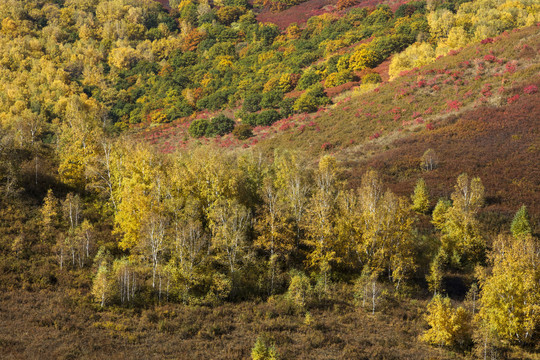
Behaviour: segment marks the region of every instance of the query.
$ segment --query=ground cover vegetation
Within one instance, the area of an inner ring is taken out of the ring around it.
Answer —
[[[26,1],[7,1],[0,3],[0,220],[0,340],[2,357],[17,358],[41,354],[49,358],[112,357],[174,357],[188,353],[195,357],[272,359],[281,358],[535,358],[540,350],[540,278],[538,133],[540,126],[538,5],[532,1],[412,2],[393,9],[385,5],[365,9],[340,1],[338,11],[313,17],[303,26],[291,25],[282,31],[275,25],[257,23],[251,3],[237,0],[215,3],[171,0],[169,13],[154,1]],[[276,11],[294,3],[269,3]]]

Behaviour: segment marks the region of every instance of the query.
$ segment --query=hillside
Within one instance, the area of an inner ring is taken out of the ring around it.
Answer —
[[[537,359],[540,353],[540,59],[540,9],[534,0],[349,1],[243,0],[206,1],[102,0],[0,2],[0,359],[149,358],[296,359]]]

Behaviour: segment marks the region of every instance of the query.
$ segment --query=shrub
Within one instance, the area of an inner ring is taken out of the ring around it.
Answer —
[[[367,68],[372,68],[378,65],[381,60],[381,56],[377,51],[367,44],[361,44],[357,49],[351,56],[349,61],[349,65],[351,69],[356,70],[361,70]]]
[[[382,79],[379,73],[373,72],[375,73],[369,73],[362,77],[362,81],[361,79],[362,84],[376,84],[382,82]]]
[[[353,80],[353,77],[351,71],[347,70],[336,72],[335,72],[331,74],[326,78],[325,82],[325,86],[328,87],[333,87],[338,86],[344,84]]]
[[[265,126],[269,126],[280,119],[280,115],[277,111],[272,109],[273,110],[266,110],[261,112],[257,117],[257,125]]]
[[[190,125],[188,129],[188,132],[192,137],[197,138],[204,136],[211,127],[211,123],[206,119],[195,119]]]
[[[294,105],[294,110],[301,112],[313,112],[317,110],[321,106],[328,105],[331,101],[327,96],[322,85],[320,84],[316,84],[303,94],[297,99]]]
[[[222,136],[232,132],[234,129],[235,125],[235,121],[232,119],[228,117],[223,114],[221,114],[216,117],[213,118],[211,122],[211,126],[213,134],[216,134]],[[213,135],[208,133],[207,133],[207,135]]]
[[[290,115],[294,113],[294,111],[293,107],[296,99],[290,98],[286,98],[281,101],[280,106],[280,113],[282,118],[286,118],[290,116]]]
[[[538,87],[535,85],[530,85],[524,88],[524,93],[529,94],[533,94],[537,92],[538,92]]]
[[[280,357],[274,345],[267,345],[265,340],[260,336],[259,336],[256,341],[252,349],[251,356],[253,360],[279,360]]]
[[[282,101],[283,97],[283,93],[280,89],[275,89],[268,92],[264,93],[262,97],[261,104],[260,104],[262,108],[278,108],[281,101]]]
[[[350,7],[354,6],[358,4],[359,0],[338,0],[336,6],[338,10],[343,10]]]
[[[247,124],[253,126],[257,126],[257,122],[258,114],[254,113],[244,113],[240,115],[237,117],[241,118],[243,124]]]
[[[302,272],[292,270],[291,273],[291,278],[289,287],[286,296],[297,308],[303,309],[309,304],[313,291],[310,281],[309,277]]]
[[[407,48],[401,53],[394,56],[391,62],[389,70],[389,75],[393,78],[398,76],[401,72],[425,65],[435,61],[435,51],[430,43],[415,43]]]
[[[307,71],[303,73],[299,81],[298,80],[297,89],[300,90],[304,90],[315,84],[321,80],[320,76],[313,70],[307,70]]]
[[[257,94],[250,94],[245,98],[242,109],[247,112],[255,112],[260,110],[261,108],[261,99],[262,99],[261,95]]]
[[[241,124],[237,126],[236,126],[232,133],[236,138],[240,140],[244,140],[249,138],[253,136],[252,128],[250,125],[246,124]]]

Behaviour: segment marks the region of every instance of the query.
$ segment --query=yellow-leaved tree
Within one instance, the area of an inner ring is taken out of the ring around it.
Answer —
[[[471,338],[470,315],[462,306],[456,309],[452,306],[449,298],[444,298],[437,294],[428,305],[428,312],[426,319],[430,327],[421,337],[422,341],[435,345],[440,346],[454,347],[467,345]]]
[[[515,237],[501,236],[495,241],[490,257],[491,271],[479,276],[481,285],[479,318],[483,327],[492,335],[507,343],[520,344],[526,344],[538,338],[538,331],[540,324],[540,243],[537,239],[529,235]]]
[[[417,182],[412,199],[413,204],[412,207],[413,210],[420,213],[426,213],[429,209],[429,195],[426,184],[424,179],[420,178]]]
[[[308,261],[311,266],[317,268],[323,277],[324,287],[326,289],[329,274],[333,264],[342,261],[337,255],[336,247],[337,243],[337,238],[335,230],[336,202],[336,198],[338,191],[338,179],[337,177],[339,169],[336,159],[329,154],[320,159],[318,170],[315,176],[316,184],[311,202],[307,210],[307,235],[306,244],[312,249],[308,255]]]

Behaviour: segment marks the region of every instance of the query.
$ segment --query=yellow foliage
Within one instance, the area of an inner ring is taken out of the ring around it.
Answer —
[[[109,56],[109,60],[108,61],[110,65],[115,67],[119,69],[125,70],[131,67],[140,56],[138,52],[134,49],[130,47],[119,47],[112,50]]]
[[[481,276],[481,295],[480,302],[482,306],[479,315],[483,325],[505,342],[524,344],[535,337],[540,324],[540,288],[538,284],[540,280],[540,246],[539,241],[529,235],[515,238],[501,236],[494,244],[490,259],[493,266],[491,274],[486,277]]]
[[[230,56],[220,56],[216,57],[215,62],[217,62],[216,68],[220,71],[225,71],[233,67],[234,61],[235,61],[234,57]]]
[[[437,294],[428,305],[428,312],[426,319],[431,328],[422,335],[421,340],[434,345],[450,347],[466,343],[470,337],[470,315],[464,308],[460,307],[454,309],[451,305],[449,298],[443,298]]]
[[[258,56],[258,63],[261,64],[262,64],[271,59],[275,55],[275,51],[271,50],[260,54]]]
[[[363,45],[358,46],[355,52],[351,56],[349,62],[349,67],[353,70],[360,70],[373,67],[377,64],[378,58],[378,54],[366,44],[361,44]]]
[[[428,43],[415,43],[407,48],[401,53],[393,57],[389,69],[389,75],[393,78],[397,77],[402,71],[410,70],[410,69],[428,64],[435,60],[435,52],[432,46]]]

